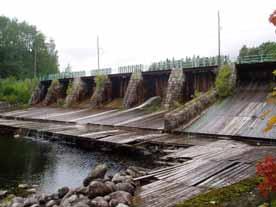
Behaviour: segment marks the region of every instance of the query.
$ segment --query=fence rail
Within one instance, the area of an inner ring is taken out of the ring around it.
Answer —
[[[99,74],[102,75],[107,75],[112,73],[112,68],[104,68],[102,69],[95,69],[90,71],[90,75],[93,76],[95,76]]]
[[[243,56],[238,58],[237,61],[238,64],[251,63],[258,63],[267,62],[271,62],[275,61],[276,63],[276,55],[268,54],[266,55],[255,55]]]
[[[159,61],[161,62],[152,63],[149,67],[142,64],[122,66],[118,67],[118,73],[129,73],[148,70],[151,71],[164,70],[168,70],[174,68],[183,68],[181,69],[190,68],[207,67],[219,65],[219,59],[217,55],[213,57],[196,57],[177,60],[171,59],[173,60]],[[276,62],[276,55],[269,54],[265,55],[252,55],[239,57],[234,63],[241,64],[269,62]],[[55,74],[51,74],[40,77],[40,80],[49,80],[69,78],[83,77],[87,75],[85,71],[80,71],[78,72],[64,72]],[[104,68],[102,69],[91,70],[89,75],[94,76],[98,74],[102,74],[106,75],[115,73],[112,68]],[[231,63],[229,56],[220,56],[220,64],[227,64]]]
[[[221,56],[220,59],[217,55],[216,57],[196,57],[183,59],[177,60],[172,59],[172,60],[161,61],[156,63],[152,63],[150,67],[149,68],[150,71],[161,70],[168,70],[174,68],[193,68],[202,67],[217,66],[219,63],[219,58],[221,64],[226,64],[231,62],[228,56]]]
[[[70,78],[74,78],[86,76],[86,72],[84,71],[79,71],[77,72],[65,72],[53,74],[50,74],[40,77],[40,80],[50,80],[59,79]]]
[[[118,68],[118,72],[121,73],[129,73],[142,71],[146,68],[145,67],[143,64],[139,64],[137,65],[133,65],[121,66]]]

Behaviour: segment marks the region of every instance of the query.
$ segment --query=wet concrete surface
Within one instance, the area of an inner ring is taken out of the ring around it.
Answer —
[[[32,119],[51,120],[65,122],[73,122],[79,124],[94,124],[114,126],[116,125],[121,126],[133,127],[140,128],[159,129],[163,129],[164,125],[164,117],[165,113],[163,113],[156,115],[143,109],[135,108],[127,110],[120,110],[116,109],[111,110],[85,109],[68,109],[48,107],[33,107],[23,110],[18,110],[11,112],[1,114],[2,117],[9,117],[27,119],[31,120]]]
[[[192,133],[212,134],[219,135],[239,136],[244,137],[259,138],[276,139],[276,128],[274,127],[270,130],[265,132],[264,130],[266,127],[268,122],[271,117],[276,115],[276,105],[267,103],[267,96],[269,92],[266,84],[252,83],[252,84],[239,88],[237,92],[233,96],[226,99],[218,102],[212,106],[196,121],[187,128],[180,127],[177,131],[182,131]]]

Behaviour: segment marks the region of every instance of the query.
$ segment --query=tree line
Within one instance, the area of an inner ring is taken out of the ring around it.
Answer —
[[[38,76],[43,75],[50,73],[56,73],[59,71],[58,58],[58,53],[56,49],[55,43],[53,39],[47,41],[46,36],[35,27],[36,26],[31,25],[24,21],[20,22],[16,19],[12,19],[4,16],[0,16],[0,79],[6,78],[12,76],[18,79],[33,78],[35,71]]]
[[[276,58],[276,43],[274,42],[265,42],[256,47],[248,47],[245,45],[240,49],[239,53],[239,57],[242,57],[250,55],[271,55]]]

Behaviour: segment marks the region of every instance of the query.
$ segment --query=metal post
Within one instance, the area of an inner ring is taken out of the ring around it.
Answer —
[[[37,54],[36,43],[34,43],[34,78],[38,77],[37,76]]]
[[[219,10],[217,16],[218,14],[218,67],[220,67],[221,63],[220,56],[221,58],[221,50],[220,52],[221,48],[220,50],[221,45],[220,30],[221,30],[220,21],[220,13]]]
[[[100,64],[99,51],[99,36],[97,36],[97,49],[98,63],[98,71],[100,68]]]

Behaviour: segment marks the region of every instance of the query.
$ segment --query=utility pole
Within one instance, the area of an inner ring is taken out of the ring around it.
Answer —
[[[97,36],[97,50],[98,64],[98,71],[100,68],[100,64],[99,51],[99,36]]]
[[[218,67],[220,67],[221,63],[221,43],[220,32],[221,28],[220,23],[220,13],[218,10],[217,16],[218,14],[217,18],[218,16]]]
[[[37,76],[37,54],[36,43],[34,43],[34,67],[33,65],[34,69],[34,78],[38,77]]]

